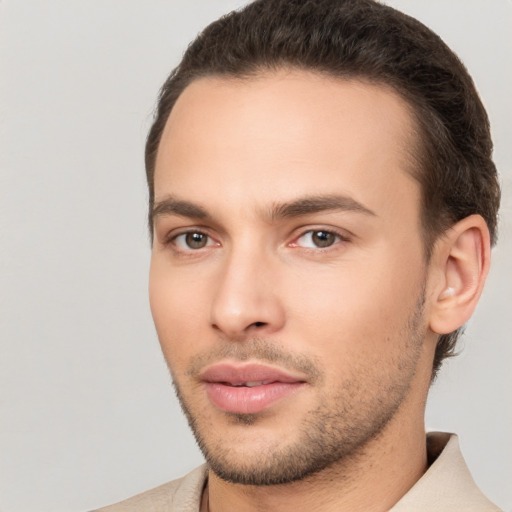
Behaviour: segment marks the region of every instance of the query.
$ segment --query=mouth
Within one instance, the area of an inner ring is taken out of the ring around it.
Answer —
[[[221,384],[223,384],[234,387],[255,387],[270,384],[273,382],[271,381],[248,381],[250,382],[246,382],[235,384],[227,382],[221,382]]]
[[[281,369],[257,363],[236,364],[230,363],[221,363],[209,367],[199,375],[205,386],[207,395],[211,403],[217,408],[225,412],[241,414],[254,414],[265,410],[288,397],[306,385],[306,380],[303,376],[291,374]]]

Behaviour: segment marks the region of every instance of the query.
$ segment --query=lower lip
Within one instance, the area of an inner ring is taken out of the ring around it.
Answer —
[[[268,408],[278,401],[288,396],[304,385],[303,381],[290,383],[276,382],[259,386],[249,387],[242,386],[238,387],[226,385],[221,383],[207,382],[206,387],[207,394],[211,402],[217,407],[225,412],[243,414],[252,414],[260,412]]]

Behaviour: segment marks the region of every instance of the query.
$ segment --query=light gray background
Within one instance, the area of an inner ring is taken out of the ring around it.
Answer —
[[[143,164],[143,146],[157,90],[187,44],[206,23],[244,2],[233,0],[94,0],[0,0],[0,131],[1,135],[0,218],[0,512],[57,512],[83,511],[119,500],[184,474],[202,461],[176,402],[151,321],[146,290],[149,250],[145,224],[146,198]],[[483,299],[468,329],[461,356],[447,364],[431,394],[427,414],[428,427],[460,433],[462,449],[478,483],[488,495],[507,511],[512,511],[512,404],[511,400],[512,264],[512,30],[512,3],[507,0],[389,0],[391,4],[415,16],[435,30],[456,50],[473,74],[492,120],[496,148],[495,155],[504,188],[500,244],[494,252],[494,265]]]

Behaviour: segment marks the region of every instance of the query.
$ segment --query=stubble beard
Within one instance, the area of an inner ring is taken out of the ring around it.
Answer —
[[[392,370],[393,374],[384,379],[381,374],[367,375],[373,371],[362,363],[360,368],[355,368],[343,379],[335,392],[322,397],[315,409],[309,411],[301,421],[295,440],[289,443],[285,439],[281,446],[273,446],[246,457],[241,457],[230,439],[223,436],[221,440],[213,441],[208,437],[208,430],[215,427],[202,422],[202,412],[196,413],[184,396],[177,380],[173,377],[176,394],[198,444],[211,470],[220,478],[231,483],[258,486],[278,485],[303,480],[343,461],[349,462],[364,454],[365,447],[373,440],[377,439],[398,411],[408,395],[420,355],[426,329],[421,327],[424,299],[423,292],[398,341],[403,349]],[[257,350],[247,354],[237,345],[236,352],[246,354],[242,359],[247,359],[252,356],[262,360],[276,361],[276,347],[264,340],[253,340]],[[228,414],[230,420],[242,428],[249,428],[261,420],[260,414]]]

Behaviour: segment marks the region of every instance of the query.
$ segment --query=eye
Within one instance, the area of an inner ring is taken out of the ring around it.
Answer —
[[[309,248],[327,248],[340,241],[344,239],[341,236],[333,232],[325,230],[311,230],[301,235],[296,241],[293,245]]]
[[[208,246],[215,245],[214,241],[210,237],[204,233],[196,231],[190,231],[192,232],[183,233],[174,237],[172,241],[179,249],[186,250],[196,250],[204,248]]]

